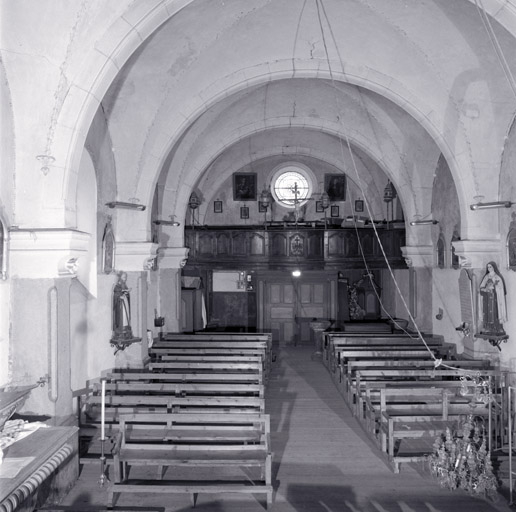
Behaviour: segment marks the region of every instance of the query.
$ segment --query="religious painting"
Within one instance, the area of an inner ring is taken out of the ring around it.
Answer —
[[[111,217],[108,217],[108,221],[106,224],[103,236],[102,243],[102,269],[103,273],[108,274],[112,273],[114,269],[115,241],[114,235],[111,222]]]
[[[215,200],[214,203],[214,213],[222,213],[223,211],[223,205],[222,201],[218,200]]]
[[[364,201],[362,200],[356,200],[355,203],[355,212],[359,212],[359,213],[364,211]]]
[[[331,217],[339,217],[339,206],[337,205],[332,205],[331,208]]]
[[[265,205],[260,201],[258,203],[258,211],[262,213],[267,212],[268,207]]]
[[[241,207],[240,210],[240,218],[243,219],[249,219],[249,208],[247,207]]]
[[[323,204],[322,201],[318,200],[315,204],[315,211],[319,213],[324,212]]]
[[[325,192],[328,194],[330,201],[346,201],[346,178],[345,174],[325,174]]]
[[[257,177],[256,173],[233,173],[233,196],[235,201],[253,201],[257,200]]]

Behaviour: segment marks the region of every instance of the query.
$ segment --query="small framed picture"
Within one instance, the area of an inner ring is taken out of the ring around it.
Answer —
[[[240,218],[243,219],[249,219],[249,208],[245,206],[240,208]]]
[[[257,199],[257,173],[233,173],[233,195],[234,201],[249,201]]]
[[[339,217],[339,206],[337,205],[332,205],[331,208],[331,217]]]
[[[223,211],[223,205],[222,201],[218,200],[215,200],[214,203],[214,213],[222,213]]]
[[[355,212],[363,212],[364,210],[364,201],[362,200],[356,200],[355,203]]]
[[[318,200],[320,201],[316,201],[315,206],[315,208],[316,212],[321,213],[319,212],[324,212],[324,207],[323,209],[322,201]]]
[[[268,209],[260,200],[258,203],[258,211],[264,213],[262,212],[267,212],[267,208]]]

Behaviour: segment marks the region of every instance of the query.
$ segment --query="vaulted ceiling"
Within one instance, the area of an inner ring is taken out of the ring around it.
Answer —
[[[163,188],[162,214],[184,216],[190,191],[202,184],[206,198],[213,197],[214,184],[252,162],[295,154],[336,167],[370,197],[380,197],[379,179],[394,181],[407,217],[430,213],[436,170],[442,154],[455,183],[465,234],[484,229],[480,220],[468,218],[468,204],[479,194],[488,200],[500,196],[498,175],[506,138],[512,123],[516,104],[510,70],[516,70],[516,43],[510,27],[515,26],[513,8],[505,2],[490,2],[488,16],[479,0],[429,0],[422,2],[399,0],[245,0],[197,0],[188,2],[172,16],[163,15],[163,22],[130,56],[102,100],[115,158],[117,195],[121,198],[140,198],[147,202],[159,182]]]

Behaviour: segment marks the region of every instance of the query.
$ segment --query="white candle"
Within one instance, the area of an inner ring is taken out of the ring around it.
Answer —
[[[106,380],[102,378],[101,384],[102,382],[101,393],[101,440],[105,440],[105,398]]]

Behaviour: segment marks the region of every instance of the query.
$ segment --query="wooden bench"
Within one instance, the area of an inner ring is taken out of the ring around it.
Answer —
[[[263,379],[261,373],[251,373],[243,372],[239,373],[219,372],[165,372],[151,371],[143,369],[134,369],[137,371],[123,370],[106,374],[107,379],[118,382],[141,382],[164,383],[171,383],[175,382],[188,383],[216,382],[221,383],[247,383],[262,384]]]
[[[401,345],[418,346],[425,349],[425,346],[416,334],[411,335],[395,334],[382,334],[376,335],[369,333],[356,333],[350,334],[326,332],[323,335],[323,360],[326,366],[330,366],[334,348],[347,345],[362,345],[386,347],[390,345]],[[455,350],[454,345],[448,344],[444,344],[442,336],[428,335],[422,335],[429,348],[440,349],[444,348],[448,352]]]
[[[212,372],[243,373],[245,372],[263,375],[263,368],[260,361],[248,362],[213,361],[174,361],[150,362],[147,367],[151,371],[164,371],[168,373],[174,372],[179,373],[195,371],[198,372]]]
[[[448,404],[444,412],[433,413],[427,410],[399,411],[395,409],[384,411],[381,416],[380,433],[382,452],[386,453],[395,473],[399,473],[401,462],[424,460],[433,450],[432,442],[437,435],[441,434],[458,422],[472,413],[476,416],[487,417],[490,424],[490,407],[479,405],[473,412],[469,404]],[[401,450],[401,442],[412,439],[413,443],[410,450],[405,453]]]
[[[390,350],[412,350],[425,351],[428,355],[430,352],[440,358],[452,358],[455,352],[449,348],[444,349],[440,343],[433,343],[429,342],[426,347],[421,341],[407,340],[398,340],[395,342],[385,344],[373,342],[369,339],[357,339],[352,343],[350,339],[343,343],[339,342],[331,345],[329,352],[327,366],[332,372],[339,363],[339,354],[344,350],[375,350],[379,351]]]
[[[418,360],[425,359],[432,360],[431,355],[425,350],[421,350],[413,348],[408,349],[402,348],[391,350],[369,350],[364,348],[356,349],[355,346],[350,348],[340,348],[336,351],[337,355],[335,368],[330,372],[334,381],[338,387],[342,385],[342,370],[350,360],[382,360],[386,361],[401,360]]]
[[[249,355],[247,356],[257,355],[262,358],[263,370],[266,378],[269,374],[272,362],[272,351],[266,341],[239,341],[217,340],[205,340],[199,341],[195,339],[193,340],[179,340],[161,341],[155,342],[149,350],[150,356],[177,355],[191,355],[196,354],[201,355],[215,355],[224,356]]]
[[[270,416],[263,414],[228,414],[137,414],[120,416],[120,430],[114,453],[114,482],[108,493],[108,509],[113,508],[119,493],[190,493],[194,506],[199,493],[233,492],[238,493],[266,493],[267,506],[272,504],[272,497],[270,435]],[[202,470],[193,481],[185,481],[178,478],[164,480],[166,469],[171,467],[181,471]],[[148,472],[144,475],[135,475],[138,479],[130,479],[130,473],[139,468],[150,467],[156,468],[155,478],[149,478]],[[226,477],[223,481],[208,480],[206,469],[219,470],[213,473],[217,478]],[[233,478],[241,476],[242,480],[236,482]]]
[[[197,333],[193,334],[177,333],[167,333],[157,342],[160,343],[174,341],[198,342],[199,341],[221,343],[219,342],[248,343],[262,342],[266,344],[266,349],[270,359],[272,358],[272,333],[267,333]]]
[[[378,434],[384,412],[395,412],[400,414],[404,411],[409,413],[420,414],[427,412],[439,413],[446,419],[449,404],[469,404],[470,399],[459,394],[461,386],[459,381],[451,381],[453,385],[444,387],[434,387],[412,386],[381,388],[378,395],[370,393],[366,385],[366,393],[363,419],[369,433],[374,437]]]
[[[349,385],[353,383],[356,371],[370,370],[399,369],[433,369],[435,365],[434,359],[414,359],[408,358],[406,359],[381,360],[369,359],[349,360],[339,366],[339,374],[336,380],[337,386],[342,388],[342,393],[347,396]],[[443,361],[443,364],[467,370],[486,370],[490,368],[490,361],[456,360],[450,361]],[[441,366],[441,369],[446,369],[446,366]]]
[[[434,382],[442,380],[457,380],[465,374],[461,369],[453,370],[439,369],[405,369],[383,368],[381,369],[374,369],[356,370],[354,380],[349,375],[346,387],[348,391],[346,395],[347,400],[350,407],[355,408],[355,414],[359,415],[363,402],[359,397],[364,393],[365,385],[368,381],[377,381],[398,380],[402,379],[408,384],[413,382],[426,382],[431,388]],[[497,374],[495,370],[482,370],[481,375],[488,378]]]

